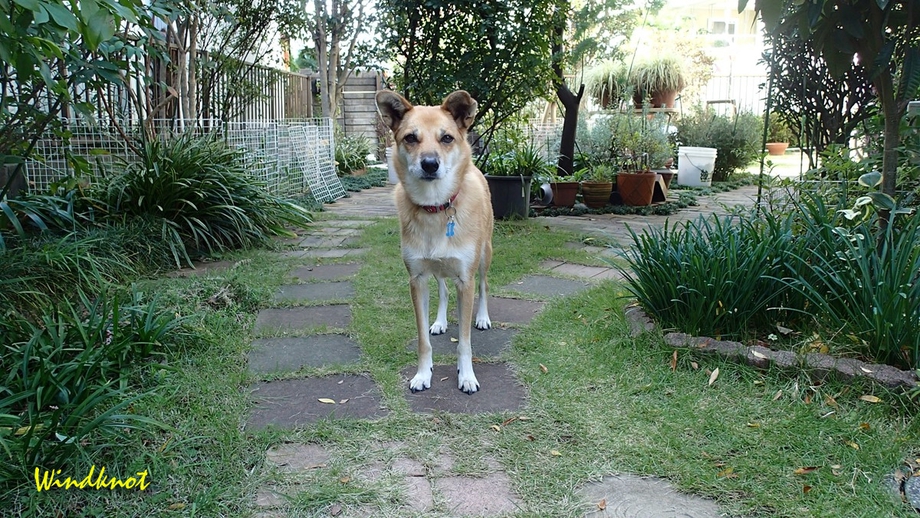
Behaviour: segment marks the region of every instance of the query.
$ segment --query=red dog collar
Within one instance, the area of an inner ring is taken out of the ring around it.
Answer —
[[[445,203],[440,205],[434,206],[421,206],[424,210],[430,213],[436,213],[444,211],[451,207],[453,203],[459,195],[459,190]]]

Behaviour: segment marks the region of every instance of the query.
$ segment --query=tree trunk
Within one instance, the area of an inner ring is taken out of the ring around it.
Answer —
[[[895,97],[893,81],[890,73],[886,71],[878,75],[874,83],[877,90],[884,122],[882,173],[881,191],[894,198],[896,194],[898,155],[898,148],[900,144],[900,114]],[[891,214],[889,210],[880,210],[880,228],[882,236],[890,223]]]
[[[200,21],[198,15],[194,15],[190,21],[189,31],[188,62],[187,66],[188,70],[187,91],[186,118],[190,120],[194,124],[198,118],[198,55],[198,47],[199,25]]]
[[[563,124],[557,169],[557,173],[561,176],[571,176],[574,172],[574,152],[579,108],[585,88],[584,84],[580,85],[578,93],[574,95],[564,82],[558,82],[556,89],[557,96],[564,107]]]

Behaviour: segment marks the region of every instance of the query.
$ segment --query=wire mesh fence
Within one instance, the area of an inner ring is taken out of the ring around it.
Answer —
[[[188,123],[172,119],[152,121],[158,137],[167,139],[180,133],[191,131],[198,133],[217,132],[224,137],[228,144],[243,150],[243,159],[249,172],[263,183],[271,194],[292,198],[311,192],[318,201],[329,202],[346,195],[335,172],[333,123],[330,119],[229,122],[205,119]],[[92,176],[88,180],[100,179],[109,172],[116,172],[127,164],[141,160],[130,144],[139,141],[141,131],[137,125],[104,123],[88,124],[81,120],[64,120],[64,131],[59,131],[42,138],[38,141],[33,158],[26,162],[25,171],[32,190],[38,192],[46,191],[54,182],[76,175],[76,163],[83,163]]]

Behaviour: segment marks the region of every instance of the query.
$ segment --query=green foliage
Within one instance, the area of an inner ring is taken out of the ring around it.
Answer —
[[[145,302],[142,294],[134,289],[128,298],[99,298],[93,301],[81,293],[79,305],[65,304],[60,309],[48,308],[36,323],[14,313],[6,315],[0,322],[0,341],[4,349],[0,359],[0,372],[5,373],[0,384],[0,440],[0,488],[30,479],[30,471],[37,467],[48,469],[62,468],[75,455],[126,441],[121,431],[131,428],[147,428],[157,425],[153,421],[131,413],[128,407],[143,395],[129,397],[125,384],[127,375],[137,362],[162,353],[178,335],[181,323],[170,311],[159,308],[155,298]]]
[[[653,58],[644,59],[637,62],[629,73],[629,81],[634,87],[636,93],[644,99],[656,91],[669,91],[678,92],[684,88],[687,82],[683,69],[682,59],[668,55],[661,55]]]
[[[546,180],[551,177],[555,170],[555,165],[547,160],[538,146],[530,141],[524,142],[496,139],[483,168],[485,174],[496,176],[532,176],[538,179]]]
[[[372,144],[369,138],[363,135],[351,135],[337,134],[335,141],[335,153],[336,171],[337,175],[341,177],[366,168],[368,161],[368,155],[372,154]]]
[[[713,175],[713,181],[723,181],[729,179],[732,174],[752,163],[760,156],[762,139],[763,123],[762,118],[751,113],[740,112],[734,117],[723,115],[707,110],[702,110],[692,115],[682,117],[678,124],[677,139],[680,145],[696,147],[709,147],[718,150]]]
[[[780,281],[784,257],[783,250],[789,243],[788,227],[768,225],[745,219],[717,218],[711,221],[701,218],[678,226],[666,226],[661,229],[651,229],[640,234],[630,231],[634,244],[626,252],[632,271],[621,270],[627,277],[627,288],[645,309],[655,316],[663,328],[676,328],[695,335],[741,337],[749,330],[768,324],[775,316],[766,309],[779,307],[786,286]]]
[[[621,100],[632,97],[632,89],[628,81],[626,65],[622,61],[616,60],[606,60],[595,66],[586,70],[583,79],[588,94],[604,109],[613,109],[618,108]]]
[[[126,164],[123,172],[110,179],[106,197],[113,214],[150,217],[161,221],[160,237],[168,244],[177,265],[184,261],[189,261],[188,246],[196,253],[209,253],[264,243],[271,235],[288,235],[285,224],[306,225],[310,220],[309,213],[297,205],[267,193],[262,184],[246,170],[241,150],[231,148],[216,135],[196,136],[188,132],[166,140],[148,140],[141,143],[143,150],[140,162]]]
[[[662,168],[667,159],[673,157],[673,150],[667,132],[667,117],[660,115],[651,118],[616,112],[605,112],[594,119],[590,127],[580,124],[576,138],[579,152],[578,158],[581,166],[591,168],[605,164],[612,164],[619,170],[635,170],[649,167]]]
[[[474,127],[484,142],[489,143],[494,130],[533,100],[549,93],[552,75],[551,64],[551,40],[553,16],[557,6],[552,2],[524,3],[500,0],[486,2],[469,0],[459,2],[438,0],[422,3],[404,0],[384,0],[379,7],[384,45],[398,65],[393,78],[397,88],[414,104],[439,105],[447,94],[458,88],[466,89],[479,104],[479,114]]]

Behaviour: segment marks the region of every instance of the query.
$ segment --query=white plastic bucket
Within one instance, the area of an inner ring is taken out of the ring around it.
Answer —
[[[691,186],[710,186],[716,158],[717,154],[717,149],[713,148],[678,146],[678,172],[677,181],[678,185]]]
[[[390,184],[395,184],[399,182],[393,162],[393,157],[394,149],[391,147],[386,147],[385,154],[387,163],[388,175],[388,180]]]

